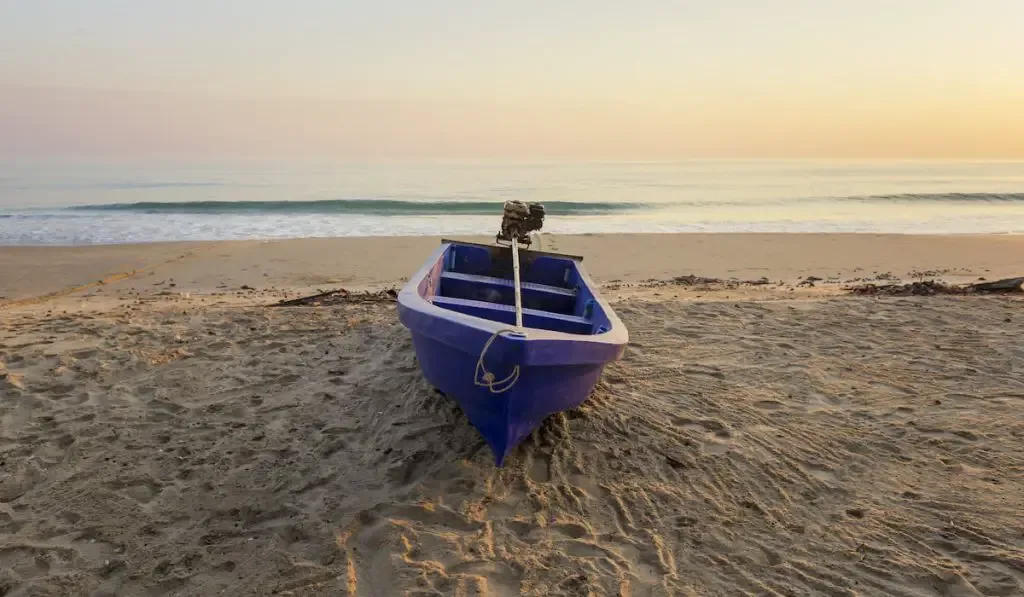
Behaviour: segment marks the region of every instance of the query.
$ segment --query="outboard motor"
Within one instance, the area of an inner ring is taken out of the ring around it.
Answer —
[[[506,242],[511,244],[515,241],[528,247],[532,243],[529,234],[542,228],[545,214],[544,206],[539,203],[526,203],[515,200],[505,201],[501,227],[496,237],[497,242]]]

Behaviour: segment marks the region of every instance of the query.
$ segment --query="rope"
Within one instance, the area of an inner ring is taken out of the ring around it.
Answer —
[[[502,380],[496,381],[493,373],[486,370],[484,363],[484,357],[487,352],[496,338],[503,333],[508,332],[517,332],[518,330],[510,328],[505,328],[496,331],[492,334],[483,347],[479,356],[475,370],[474,377],[474,382],[476,386],[487,387],[491,393],[496,394],[502,393],[511,389],[519,379],[520,372],[520,368],[517,364],[508,376]]]

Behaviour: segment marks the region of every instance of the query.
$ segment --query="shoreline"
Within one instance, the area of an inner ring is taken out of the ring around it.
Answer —
[[[0,247],[0,307],[61,296],[91,294],[95,291],[147,294],[159,291],[205,295],[248,288],[296,293],[341,286],[355,290],[402,284],[442,239],[436,236],[379,236],[156,243],[75,246]],[[746,280],[766,278],[775,283],[794,285],[810,276],[824,280],[918,279],[924,277],[959,283],[1024,275],[1024,235],[923,235],[834,233],[636,233],[624,234],[544,235],[536,249],[580,255],[586,268],[598,283],[634,283],[689,275]],[[451,235],[456,239],[490,243],[494,237]]]
[[[623,236],[781,236],[803,237],[824,236],[855,237],[871,236],[920,238],[961,237],[1024,237],[1024,230],[1017,230],[996,232],[827,232],[809,232],[805,231],[783,232],[748,231],[738,232],[708,231],[645,231],[558,233],[543,232],[543,238],[554,237]],[[407,234],[405,235],[359,235],[325,236],[263,237],[254,238],[199,240],[163,240],[132,242],[118,242],[75,244],[0,244],[0,251],[7,249],[57,249],[123,247],[135,247],[208,244],[215,243],[270,242],[309,240],[321,241],[347,239],[351,240],[437,238],[492,238],[492,235],[470,234],[439,235],[435,234]]]

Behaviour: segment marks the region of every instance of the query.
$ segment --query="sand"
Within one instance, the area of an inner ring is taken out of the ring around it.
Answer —
[[[321,308],[265,306],[308,287],[394,283],[416,266],[432,239],[362,239],[70,249],[0,249],[0,295],[9,296],[0,313],[0,595],[498,595],[843,595],[960,596],[1024,594],[1024,300],[1013,297],[853,297],[842,292],[843,281],[889,273],[909,279],[926,267],[945,277],[968,279],[1022,274],[1018,237],[564,237],[550,240],[561,250],[582,252],[631,332],[631,346],[580,409],[553,416],[497,470],[489,451],[454,403],[431,389],[418,373],[409,338],[388,301]],[[785,281],[754,287],[638,283],[689,274]],[[656,251],[655,266],[620,255],[622,248]],[[136,274],[95,284],[129,264]],[[812,286],[796,286],[809,275],[825,278]]]
[[[117,289],[152,293],[155,282],[166,281],[174,292],[205,293],[251,287],[260,289],[285,288],[304,293],[323,286],[370,287],[394,283],[413,273],[437,246],[440,238],[420,237],[302,239],[77,247],[0,247],[0,305],[71,289],[95,290],[101,281]],[[909,278],[921,274],[959,280],[1020,276],[1024,257],[1024,235],[982,235],[926,236],[849,234],[595,234],[575,236],[543,236],[538,248],[583,256],[589,272],[599,281],[637,282],[689,274],[727,278],[754,279],[763,277],[794,283],[809,276],[843,280],[887,274]],[[477,242],[493,242],[493,237],[456,237]]]

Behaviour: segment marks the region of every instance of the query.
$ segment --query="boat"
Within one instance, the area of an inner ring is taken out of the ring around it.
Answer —
[[[419,367],[428,382],[445,395],[455,400],[492,450],[497,467],[501,467],[510,453],[552,413],[575,408],[586,400],[608,364],[622,357],[629,334],[583,267],[582,257],[519,248],[514,238],[510,247],[444,239],[397,295],[400,322],[410,331]]]

